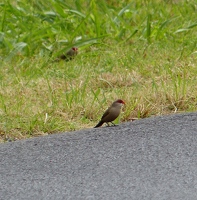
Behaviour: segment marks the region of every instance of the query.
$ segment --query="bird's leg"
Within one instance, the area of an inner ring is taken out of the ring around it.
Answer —
[[[115,126],[117,125],[112,122],[110,123],[114,126]]]

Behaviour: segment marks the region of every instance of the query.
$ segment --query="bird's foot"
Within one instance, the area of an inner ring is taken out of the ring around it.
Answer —
[[[114,122],[110,122],[111,124],[110,126],[110,124],[106,122],[107,126],[106,127],[118,126],[119,125],[112,123]]]
[[[112,126],[119,126],[117,125],[112,122],[111,121]]]

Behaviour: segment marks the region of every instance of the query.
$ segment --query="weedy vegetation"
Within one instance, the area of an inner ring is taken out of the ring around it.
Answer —
[[[76,130],[93,127],[100,118],[104,110],[117,98],[123,99],[126,103],[121,116],[121,121],[129,121],[133,119],[174,113],[196,111],[197,91],[197,0],[140,0],[132,1],[77,0],[73,1],[53,0],[44,1],[38,0],[31,1],[23,0],[4,0],[0,5],[0,141],[14,140],[67,131]],[[70,61],[53,62],[57,56],[71,48],[73,46],[78,47],[80,54]]]

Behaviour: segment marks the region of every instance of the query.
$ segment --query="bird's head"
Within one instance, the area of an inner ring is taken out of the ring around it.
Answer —
[[[76,47],[72,47],[72,50],[76,52],[78,51],[78,48]]]
[[[126,105],[125,104],[125,102],[123,100],[119,99],[114,102],[118,103]]]
[[[78,53],[78,48],[77,47],[73,47],[65,54],[71,58],[68,59],[72,59],[72,57],[76,56]]]
[[[78,48],[76,47],[72,47],[71,50],[70,55],[73,56],[77,55],[78,53]]]
[[[124,104],[125,106],[125,102],[123,100],[119,99],[115,101],[112,103],[112,106],[117,106],[121,108]]]

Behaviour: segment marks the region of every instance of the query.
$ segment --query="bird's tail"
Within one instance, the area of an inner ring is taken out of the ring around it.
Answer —
[[[93,128],[96,128],[102,126],[103,123],[105,123],[101,121]]]

